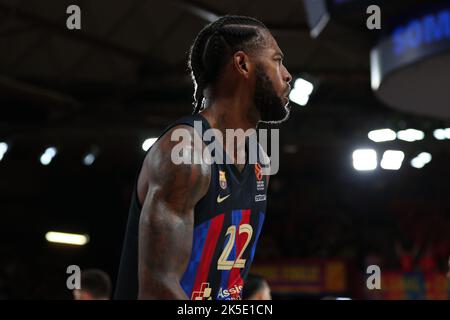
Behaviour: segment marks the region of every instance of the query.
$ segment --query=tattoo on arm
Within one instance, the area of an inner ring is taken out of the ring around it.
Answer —
[[[193,236],[194,218],[194,208],[196,204],[207,192],[210,180],[210,167],[205,164],[183,164],[175,165],[171,160],[171,149],[179,142],[170,140],[171,130],[157,142],[146,158],[145,163],[148,174],[148,189],[141,214],[139,229],[139,299],[188,299],[181,286],[180,281],[190,258]],[[186,126],[191,135],[193,142],[194,129]],[[194,150],[193,143],[190,145],[193,157],[193,152],[201,152],[201,150]]]

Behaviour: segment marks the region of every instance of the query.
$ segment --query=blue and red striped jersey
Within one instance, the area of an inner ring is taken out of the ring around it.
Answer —
[[[206,194],[197,204],[194,211],[194,221],[193,240],[190,260],[181,280],[181,285],[188,297],[194,300],[230,300],[241,299],[244,288],[244,281],[248,273],[254,257],[257,244],[264,222],[266,206],[267,182],[267,177],[261,174],[261,166],[260,162],[253,164],[247,162],[241,172],[235,165],[224,163],[211,163],[211,177],[209,189]],[[135,190],[131,207],[122,255],[115,297],[119,299],[133,299],[137,297],[137,254],[138,226],[141,207],[138,202]],[[201,128],[200,137],[210,127],[206,119],[199,114],[180,119],[167,128],[165,132],[176,125],[183,124],[193,126],[196,130],[200,126],[194,126],[194,121],[201,121]]]

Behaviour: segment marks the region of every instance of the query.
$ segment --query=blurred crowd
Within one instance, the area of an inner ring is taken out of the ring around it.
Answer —
[[[385,269],[407,272],[415,271],[430,272],[434,271],[447,272],[450,250],[450,206],[445,197],[446,191],[430,186],[428,193],[423,193],[425,189],[421,188],[415,193],[401,185],[390,187],[388,193],[385,185],[376,183],[372,185],[364,184],[343,189],[343,181],[328,181],[324,183],[314,175],[310,180],[280,175],[271,179],[266,220],[256,254],[256,261],[292,258],[342,258],[351,263],[358,270],[362,271],[366,265],[376,264]],[[66,289],[67,265],[78,264],[82,266],[99,266],[110,274],[114,284],[119,252],[114,256],[115,249],[110,247],[96,247],[88,246],[82,250],[58,247],[30,242],[1,248],[0,257],[0,299],[73,299],[72,292]],[[122,235],[118,233],[116,243],[120,243]]]
[[[284,258],[342,258],[350,261],[361,267],[372,264],[376,264],[385,268],[407,272],[418,271],[426,272],[435,271],[446,272],[450,252],[450,208],[447,201],[431,201],[431,195],[416,195],[400,191],[390,195],[382,192],[370,194],[365,189],[363,196],[358,197],[358,190],[333,188],[332,183],[326,185],[312,182],[290,184],[288,179],[281,180],[272,179],[268,214],[260,245],[262,250],[257,251],[257,259]]]

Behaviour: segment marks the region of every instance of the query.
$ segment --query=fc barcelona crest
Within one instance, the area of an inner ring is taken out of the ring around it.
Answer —
[[[219,171],[219,180],[220,186],[222,189],[226,189],[227,185],[227,179],[226,181],[225,171]]]

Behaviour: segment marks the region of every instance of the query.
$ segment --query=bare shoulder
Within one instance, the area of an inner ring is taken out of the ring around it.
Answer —
[[[143,183],[152,188],[156,190],[165,190],[164,194],[168,197],[186,197],[195,202],[202,198],[208,189],[210,181],[210,166],[202,161],[194,162],[194,157],[201,160],[203,143],[193,127],[185,125],[179,125],[172,128],[157,141],[145,158],[143,167],[144,179]],[[201,140],[196,140],[197,144],[193,143],[196,137]]]

